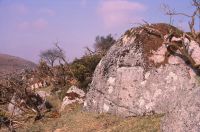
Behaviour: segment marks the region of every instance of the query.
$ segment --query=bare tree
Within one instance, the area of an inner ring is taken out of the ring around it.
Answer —
[[[58,50],[54,48],[55,49],[49,49],[42,52],[40,54],[41,59],[45,60],[47,63],[53,67],[55,62],[58,58],[58,54],[57,56],[58,52]]]
[[[168,15],[170,19],[169,24],[172,25],[173,25],[173,16],[175,12],[175,9],[172,9],[168,6],[170,5],[164,4],[162,4],[161,7],[164,11],[166,15]]]
[[[67,63],[65,53],[63,49],[58,45],[58,40],[55,44],[55,46],[58,51],[57,56],[59,60],[60,65],[61,63],[62,60],[66,65]]]
[[[60,69],[64,70],[62,71],[69,70],[70,74],[71,72],[72,77],[74,77],[74,73],[72,71],[66,59],[65,52],[58,44],[58,40],[55,44],[55,46],[59,52],[58,55],[59,63],[60,63],[60,67],[63,67]],[[64,62],[64,66],[61,62],[62,61]]]
[[[86,49],[85,53],[86,57],[88,54],[90,56],[95,54],[94,50],[93,52],[91,48],[90,50],[90,48],[86,46],[87,47],[83,47]]]
[[[173,17],[171,16],[180,15],[190,18],[190,21],[188,22],[191,34],[192,39],[193,39],[200,44],[200,36],[199,38],[200,32],[197,32],[195,29],[195,18],[198,18],[200,22],[200,1],[200,0],[192,0],[192,6],[194,7],[194,11],[193,11],[192,15],[180,12],[176,12],[175,9],[169,9],[171,8],[167,5],[163,4],[164,6],[163,5],[165,13],[165,14],[170,16],[170,19]],[[199,24],[199,30],[200,28],[200,23]]]
[[[53,67],[56,61],[58,61],[61,65],[61,61],[62,61],[66,64],[67,62],[65,58],[66,58],[65,55],[64,50],[58,45],[58,41],[57,43],[56,41],[55,46],[54,48],[43,51],[40,53],[40,57],[41,59],[46,61],[49,65]]]

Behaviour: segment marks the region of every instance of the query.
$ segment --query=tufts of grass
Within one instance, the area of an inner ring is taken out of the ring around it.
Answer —
[[[85,112],[82,110],[82,106],[78,104],[74,104],[69,106],[62,112],[60,117],[54,118],[45,118],[39,121],[26,123],[24,127],[17,130],[18,131],[23,132],[41,132],[45,131],[66,132],[97,132],[95,131],[102,132],[154,132],[159,132],[160,130],[160,121],[162,116],[160,115],[147,116],[139,117],[135,117],[123,118],[114,116],[107,114],[98,114]]]

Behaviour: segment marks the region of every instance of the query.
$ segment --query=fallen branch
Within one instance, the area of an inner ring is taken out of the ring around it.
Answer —
[[[184,42],[186,38],[188,38],[189,38],[186,33],[183,33],[183,34],[180,41],[181,41],[181,43],[175,42],[172,41],[173,33],[171,32],[164,40],[164,42],[163,42],[166,46],[168,50],[168,52],[173,53],[179,54],[183,56],[184,58],[188,60],[192,67],[192,68],[200,70],[200,64],[197,64],[194,59],[193,59],[189,53],[188,48],[186,48],[190,46],[189,45],[185,45],[185,42]],[[177,53],[178,50],[181,53]],[[191,41],[192,40],[188,39],[189,40],[190,43]]]

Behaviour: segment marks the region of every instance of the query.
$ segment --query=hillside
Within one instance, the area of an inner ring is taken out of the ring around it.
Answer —
[[[0,78],[4,77],[6,75],[10,74],[14,72],[18,72],[22,70],[23,69],[28,69],[26,68],[30,69],[31,67],[31,69],[36,67],[36,63],[35,65],[33,62],[23,59],[19,57],[9,55],[5,54],[0,54]]]

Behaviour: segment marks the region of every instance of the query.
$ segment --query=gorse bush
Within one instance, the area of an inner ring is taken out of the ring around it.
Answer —
[[[79,83],[79,87],[85,91],[87,91],[87,88],[88,84],[92,81],[92,77],[95,69],[100,60],[101,60],[102,56],[97,54],[98,55],[83,56],[83,57],[79,59],[75,59],[71,64],[70,67],[75,77],[78,81]]]

